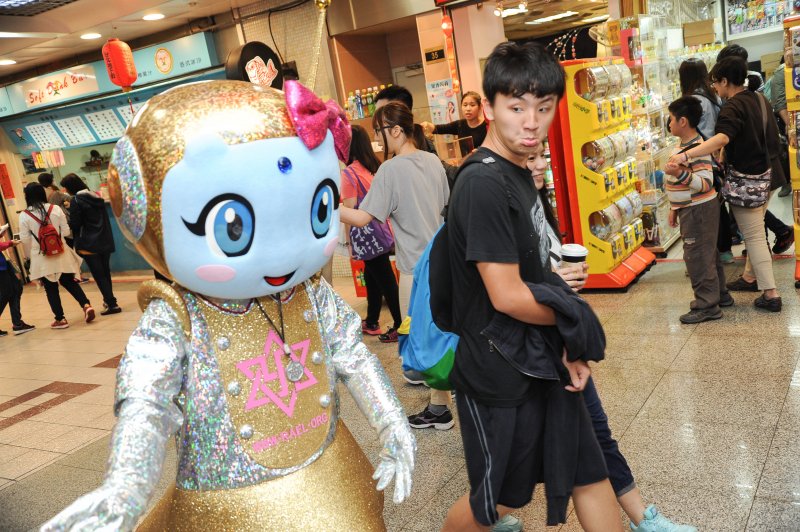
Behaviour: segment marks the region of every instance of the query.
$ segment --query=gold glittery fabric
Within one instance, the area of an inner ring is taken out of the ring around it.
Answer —
[[[260,465],[272,469],[283,469],[300,465],[322,448],[332,429],[332,389],[322,354],[324,350],[317,320],[306,321],[305,316],[315,314],[307,290],[296,290],[290,300],[282,303],[283,327],[278,302],[271,297],[259,298],[260,309],[255,303],[244,313],[239,315],[220,312],[208,305],[202,310],[211,333],[211,342],[216,345],[220,336],[230,339],[228,348],[217,352],[220,375],[225,391],[235,386],[237,394],[226,393],[228,410],[247,454]],[[296,383],[285,378],[285,367],[289,359],[278,344],[267,341],[268,353],[265,353],[265,338],[278,339],[282,328],[286,344],[292,346],[293,356],[304,366],[304,376]],[[243,427],[249,427],[247,438],[241,438]],[[271,319],[278,331],[272,328],[264,313]],[[249,371],[254,380],[248,380],[244,371]],[[313,353],[317,353],[316,362],[312,361]],[[263,406],[252,407],[253,402]]]
[[[151,301],[160,299],[165,301],[176,314],[186,335],[191,334],[191,320],[185,304],[180,293],[174,288],[166,282],[159,280],[150,280],[142,283],[137,292],[137,298],[140,309],[144,312]]]
[[[124,200],[120,183],[120,173],[134,178],[133,172],[140,172],[146,198],[141,202],[147,209],[144,234],[136,241],[130,233],[126,233],[143,257],[157,270],[168,273],[164,258],[161,218],[161,194],[163,182],[168,171],[182,160],[187,140],[199,134],[216,134],[227,144],[232,145],[264,139],[296,136],[296,132],[288,117],[283,91],[239,81],[214,80],[191,83],[179,86],[151,98],[139,112],[126,131],[123,146],[131,145],[139,163],[123,170],[111,163],[108,177],[112,210],[118,218],[123,214]],[[115,154],[111,159],[119,164],[132,158]],[[219,175],[219,179],[229,179],[227,175]]]
[[[383,506],[383,494],[375,490],[375,481],[371,480],[372,466],[344,424],[339,421],[336,439],[320,458],[307,467],[290,475],[249,487],[214,491],[190,491],[171,488],[136,530],[140,532],[183,531],[273,531],[291,532],[330,531],[357,532],[386,531],[382,516]]]

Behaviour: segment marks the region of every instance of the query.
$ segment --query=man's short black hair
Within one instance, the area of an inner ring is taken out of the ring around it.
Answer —
[[[684,118],[685,117],[692,128],[696,128],[700,121],[703,111],[702,106],[699,100],[693,96],[684,96],[673,101],[668,107],[668,109],[676,119]]]
[[[747,50],[739,44],[734,43],[725,46],[718,54],[716,61],[718,62],[727,57],[739,57],[747,63],[749,55]]]
[[[376,96],[375,101],[384,99],[390,101],[398,101],[405,104],[409,109],[413,109],[413,98],[409,90],[401,86],[393,86],[387,87],[379,91]]]
[[[522,45],[512,42],[498,44],[490,55],[486,63],[483,80],[483,93],[490,103],[494,103],[495,97],[498,93],[515,97],[530,93],[539,98],[551,95],[562,97],[565,89],[565,73],[555,56],[549,52],[540,44],[531,42]]]
[[[46,188],[52,187],[54,180],[54,176],[50,173],[45,172],[38,175],[37,180],[40,184]]]
[[[737,56],[729,56],[717,62],[712,68],[710,73],[710,77],[713,83],[721,80],[726,79],[730,85],[742,86],[747,78],[747,65],[744,60]]]

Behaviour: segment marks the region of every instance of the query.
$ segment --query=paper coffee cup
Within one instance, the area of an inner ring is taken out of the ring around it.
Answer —
[[[572,263],[580,263],[586,261],[588,254],[588,249],[579,244],[569,243],[563,245],[561,249],[561,257],[563,262]]]

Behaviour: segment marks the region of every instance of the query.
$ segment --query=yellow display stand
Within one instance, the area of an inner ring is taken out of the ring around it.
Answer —
[[[798,130],[800,123],[800,16],[795,16],[784,19],[784,46],[786,51],[785,80],[786,97],[789,120],[787,127],[787,135],[789,142],[789,155],[790,181],[793,189],[792,198],[795,241],[800,243],[800,159],[798,159]],[[795,287],[800,289],[800,246],[795,246],[796,261],[795,268]]]
[[[557,125],[551,133],[550,142],[561,154],[563,166],[557,177],[568,197],[559,199],[559,204],[566,199],[569,208],[558,208],[561,216],[568,212],[571,238],[589,249],[589,275],[586,288],[625,288],[655,262],[655,255],[640,246],[644,239],[644,228],[640,219],[641,205],[635,184],[638,178],[635,157],[635,136],[632,150],[619,147],[630,130],[632,107],[630,96],[623,87],[616,86],[616,69],[624,73],[627,68],[621,58],[566,61],[562,63],[566,73],[566,93],[559,103]],[[638,208],[638,215],[631,212]]]

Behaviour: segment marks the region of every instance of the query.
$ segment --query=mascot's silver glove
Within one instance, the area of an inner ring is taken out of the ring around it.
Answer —
[[[394,477],[395,483],[395,489],[392,501],[397,504],[402,503],[411,493],[416,447],[416,441],[407,420],[403,414],[402,419],[393,422],[380,433],[380,439],[383,447],[380,453],[380,462],[372,478],[378,480],[377,489],[383,491]]]
[[[145,400],[129,399],[122,403],[112,439],[112,450],[105,480],[99,488],[83,496],[42,526],[41,532],[133,530],[138,520],[146,509],[155,486],[159,480],[164,460],[167,440],[180,424],[181,415],[176,406],[172,412],[166,412],[160,407]]]
[[[347,387],[362,412],[378,434],[383,447],[380,454],[380,462],[373,477],[378,480],[377,489],[384,490],[395,479],[394,503],[401,503],[411,493],[416,447],[416,440],[409,427],[405,413],[386,374],[377,357],[370,352],[361,340],[361,318],[332,289],[324,280],[320,280],[317,295],[321,322],[326,332],[331,351],[332,362],[338,376]]]

